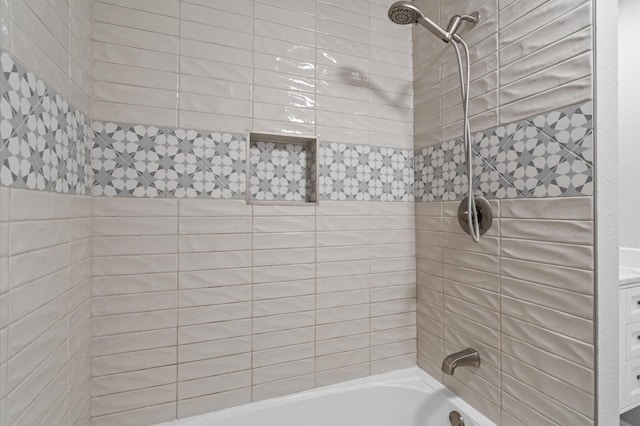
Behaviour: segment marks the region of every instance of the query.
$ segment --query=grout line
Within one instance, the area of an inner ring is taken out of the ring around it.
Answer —
[[[181,206],[183,200],[178,199],[176,203],[176,241],[176,311],[176,337],[175,360],[175,419],[179,418],[179,384],[179,353],[180,341],[179,337],[180,327],[180,273],[181,269],[180,262],[181,258],[180,253],[180,231]],[[176,78],[176,115],[175,122],[180,129],[180,81],[181,61],[182,21],[181,17],[182,11],[182,0],[178,0],[178,14],[177,18],[178,24],[178,32],[176,48],[176,62],[177,70],[175,78]]]
[[[317,136],[318,132],[318,112],[317,103],[319,95],[318,92],[318,39],[318,4],[314,1],[314,96],[314,135],[316,136],[315,151],[315,184],[316,198],[319,203],[320,195],[320,191],[318,171],[321,158],[319,144]],[[317,387],[317,377],[318,339],[317,332],[318,326],[317,322],[318,304],[318,257],[317,253],[318,247],[318,203],[314,208],[314,230],[313,239],[314,261],[314,356],[314,371],[313,380],[314,388]]]

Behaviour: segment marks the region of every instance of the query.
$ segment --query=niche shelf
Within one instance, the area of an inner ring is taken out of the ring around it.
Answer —
[[[318,205],[317,159],[318,153],[317,138],[312,136],[297,136],[265,133],[249,132],[247,139],[247,185],[246,192],[248,204],[289,205]]]

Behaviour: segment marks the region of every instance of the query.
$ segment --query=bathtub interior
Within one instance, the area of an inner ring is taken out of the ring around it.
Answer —
[[[242,406],[162,424],[166,426],[244,426],[252,425],[269,426],[352,426],[356,425],[379,426],[440,426],[449,424],[448,418],[451,411],[456,410],[461,413],[467,426],[488,426],[494,424],[439,383],[418,368],[413,368],[353,381],[292,395],[253,403]]]

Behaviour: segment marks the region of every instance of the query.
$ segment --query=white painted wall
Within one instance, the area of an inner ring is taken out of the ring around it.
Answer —
[[[640,169],[638,165],[640,161],[640,121],[637,116],[640,108],[640,80],[637,76],[640,72],[640,57],[637,44],[640,39],[640,3],[636,0],[619,0],[619,67],[618,71],[619,81],[619,182],[619,214],[620,248],[640,249],[640,228],[637,223],[640,218]]]

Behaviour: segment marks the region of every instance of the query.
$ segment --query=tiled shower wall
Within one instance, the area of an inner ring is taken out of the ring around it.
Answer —
[[[95,1],[95,44],[94,127],[100,135],[94,151],[95,190],[92,408],[93,424],[147,423],[191,415],[408,366],[416,363],[414,222],[412,160],[413,136],[411,28],[392,25],[386,18],[387,0],[330,1],[247,0],[219,2],[165,0],[154,2]],[[245,204],[245,131],[316,134],[319,142],[320,206],[251,206]]]
[[[494,200],[494,226],[477,245],[459,230],[456,217],[457,202],[466,190],[459,168],[462,163],[459,153],[462,117],[454,51],[417,26],[414,31],[416,187],[416,244],[418,279],[418,364],[500,425],[543,424],[594,424],[593,246],[593,176],[591,107],[592,89],[592,2],[583,0],[569,1],[482,0],[468,2],[418,1],[425,12],[445,23],[452,14],[479,10],[483,21],[463,36],[471,46],[471,124],[474,134],[476,192]],[[444,355],[469,346],[479,350],[483,363],[479,370],[457,370],[455,377],[443,376],[438,368]],[[423,167],[419,157],[427,157]]]
[[[2,314],[0,326],[2,393],[0,423],[9,425],[62,424],[87,424],[89,420],[91,312],[91,197],[7,188],[3,187],[0,191],[0,230],[3,243],[0,260],[2,271],[0,298]]]
[[[0,424],[23,425],[87,425],[90,417],[90,353],[92,200],[90,196],[89,143],[89,118],[92,90],[92,0],[48,1],[0,1],[0,133],[2,140],[0,151],[0,314]]]
[[[244,201],[119,199],[96,198],[94,210],[94,270],[93,411],[95,424],[118,424],[124,419],[143,423],[168,419],[185,416],[399,368],[415,365],[415,275],[413,206],[409,203],[324,202],[320,207],[247,206]]]
[[[89,197],[3,188],[0,199],[1,267],[0,367],[6,380],[0,388],[1,420],[18,424],[85,423],[89,416],[89,395],[95,424],[148,423],[196,413],[415,364],[418,333],[418,363],[437,378],[441,358],[453,349],[476,345],[486,361],[477,373],[458,370],[465,380],[447,377],[445,383],[493,419],[504,424],[590,424],[593,416],[592,247],[593,220],[587,173],[576,173],[574,198],[507,201],[509,191],[495,193],[496,226],[478,247],[455,227],[454,206],[441,195],[426,203],[408,203],[405,175],[386,181],[378,173],[392,162],[391,175],[402,168],[416,136],[415,150],[447,141],[432,152],[446,152],[462,129],[453,53],[421,28],[416,28],[413,64],[409,29],[385,21],[387,1],[238,1],[212,6],[210,2],[166,0],[149,7],[141,2],[95,1],[95,55],[91,55],[91,2],[0,1],[0,45],[43,80],[42,86],[88,116],[92,94],[96,99],[93,111],[100,121],[240,134],[248,130],[317,134],[333,158],[348,159],[326,175],[325,199],[320,206],[288,207],[248,206],[237,200],[196,199],[166,192],[163,199],[98,198],[92,215]],[[481,131],[583,103],[591,98],[591,2],[537,2],[488,0],[465,5],[465,9],[480,9],[485,21],[467,36],[473,56],[472,127]],[[3,175],[22,188],[64,190],[74,177],[51,181],[38,144],[20,152],[25,169],[3,160]],[[459,10],[457,1],[419,5],[442,22]],[[10,127],[28,144],[50,128],[14,123]],[[89,240],[93,232],[93,327],[89,333]],[[39,93],[26,116],[52,112]],[[88,341],[92,334],[92,383],[89,391]],[[372,180],[394,188],[387,191],[361,185]],[[416,249],[418,265],[418,323],[416,327]],[[566,131],[566,116],[548,121]],[[450,183],[453,199],[463,188]],[[572,141],[587,147],[585,134]]]

